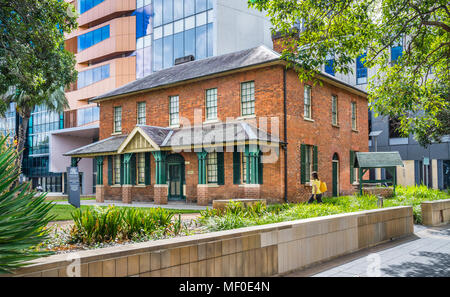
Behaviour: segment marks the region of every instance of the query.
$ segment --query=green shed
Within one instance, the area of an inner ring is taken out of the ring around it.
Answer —
[[[393,152],[357,152],[354,165],[355,168],[359,168],[359,185],[360,195],[362,195],[362,183],[370,183],[385,183],[389,182],[393,184],[394,190],[394,194],[397,180],[396,173],[396,166],[404,166],[403,162],[400,155],[398,151]],[[363,177],[366,172],[371,169],[375,169],[376,168],[384,168],[390,172],[392,177],[391,179],[384,179],[364,180]]]

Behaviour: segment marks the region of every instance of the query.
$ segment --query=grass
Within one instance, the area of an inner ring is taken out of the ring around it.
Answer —
[[[45,201],[58,202],[66,202],[69,200],[67,199],[56,199],[54,200],[46,198],[49,199]],[[93,197],[86,197],[84,198],[80,198],[81,201],[91,200],[95,200],[97,198]]]
[[[322,204],[305,204],[307,203],[270,205],[267,207],[258,204],[254,207],[248,208],[244,208],[239,202],[233,202],[229,204],[224,212],[220,212],[208,209],[201,212],[198,222],[202,225],[209,231],[213,231],[226,230],[250,226],[281,222],[342,213],[347,213],[378,208],[378,198],[374,196],[368,195],[360,196],[354,195],[328,198],[324,198]],[[430,189],[424,186],[404,187],[400,186],[396,188],[396,196],[392,198],[384,200],[383,207],[401,206],[405,206],[409,205],[413,206],[414,221],[417,225],[422,223],[421,209],[420,204],[425,201],[439,200],[444,199],[450,199],[450,193],[438,190]]]
[[[72,220],[72,213],[77,209],[70,205],[54,205],[54,206],[49,213],[49,215],[54,215],[56,216],[54,220],[52,221],[65,221]],[[197,210],[179,209],[166,209],[171,213],[175,215],[176,214],[180,214],[199,213],[199,211]],[[83,206],[82,204],[81,209],[84,210],[90,210],[94,209],[94,206]],[[146,211],[150,211],[149,208],[137,208],[135,209],[140,209]],[[131,208],[129,207],[117,207],[120,208]]]

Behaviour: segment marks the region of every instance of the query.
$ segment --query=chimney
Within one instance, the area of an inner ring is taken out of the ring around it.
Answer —
[[[293,39],[297,38],[298,30],[297,28],[292,28],[288,34],[285,34],[281,32],[277,32],[273,34],[272,33],[273,50],[281,54],[283,50],[287,48],[288,44],[288,42],[292,40]]]
[[[178,65],[183,64],[189,62],[196,60],[194,59],[196,58],[192,55],[187,55],[189,56],[182,57],[175,59],[175,63],[173,64]]]

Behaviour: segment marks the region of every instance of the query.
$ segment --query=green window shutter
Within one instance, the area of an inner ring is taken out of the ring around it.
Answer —
[[[217,152],[217,164],[218,184],[220,185],[224,185],[224,153],[222,152]]]
[[[301,143],[300,151],[301,157],[300,155],[301,162],[301,166],[300,170],[301,176],[301,184],[305,184],[306,182],[306,178],[305,174],[306,168],[306,162],[305,157],[306,145],[302,144]]]
[[[235,184],[239,184],[241,183],[240,172],[240,155],[241,153],[237,151],[237,147],[234,148],[233,157],[233,183]]]
[[[130,165],[130,180],[132,185],[136,185],[136,153],[133,153],[132,158],[131,156],[129,167]]]
[[[354,151],[350,150],[350,183],[353,184],[354,180],[354,155],[355,157]]]
[[[319,172],[318,171],[318,148],[319,147],[315,146],[313,148],[313,171]]]
[[[263,168],[262,157],[262,153],[261,153],[258,158],[258,180],[259,184],[263,184]]]
[[[120,155],[120,184],[123,185],[124,183],[124,155],[122,155],[124,154]]]
[[[151,183],[151,171],[150,156],[150,152],[146,152],[145,155],[145,185],[150,185]]]
[[[112,185],[113,183],[113,160],[111,155],[109,156],[108,157],[108,185]]]

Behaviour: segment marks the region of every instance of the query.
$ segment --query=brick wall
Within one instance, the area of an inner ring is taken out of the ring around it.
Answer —
[[[304,83],[300,82],[294,70],[288,70],[286,79],[287,85],[287,96],[288,200],[293,202],[306,201],[311,190],[309,186],[300,183],[300,144],[314,145],[318,147],[318,175],[326,182],[331,194],[332,176],[332,157],[335,152],[339,157],[340,190],[341,194],[349,194],[355,190],[350,183],[350,150],[359,151],[368,151],[368,111],[367,99],[354,94],[347,90],[327,83],[312,85],[312,121],[308,121],[303,118],[304,103]],[[109,138],[113,132],[113,110],[115,106],[122,106],[122,133],[127,134],[136,126],[137,102],[146,101],[147,125],[167,127],[169,123],[169,96],[179,95],[180,117],[186,118],[194,124],[194,109],[200,109],[205,121],[205,90],[212,88],[218,88],[218,118],[224,122],[228,118],[237,118],[241,117],[240,104],[240,82],[255,81],[255,101],[256,117],[247,120],[257,126],[262,117],[277,117],[280,129],[272,129],[270,119],[265,130],[278,136],[283,140],[284,113],[283,108],[283,66],[278,65],[248,70],[224,76],[202,80],[136,95],[100,102],[100,139]],[[264,165],[264,183],[260,190],[260,197],[273,201],[282,202],[284,197],[284,152],[281,148],[274,163]],[[242,186],[233,185],[232,153],[225,153],[225,186],[207,188],[211,199],[246,198]],[[196,154],[192,152],[182,154],[186,162],[186,181],[185,194],[190,202],[197,200],[198,162]],[[338,96],[338,128],[331,125],[331,95]],[[357,102],[357,132],[351,129],[351,102]],[[151,184],[155,184],[155,162],[151,156],[152,164]],[[107,185],[107,172],[104,171],[104,184]],[[115,190],[109,192],[116,197]]]

